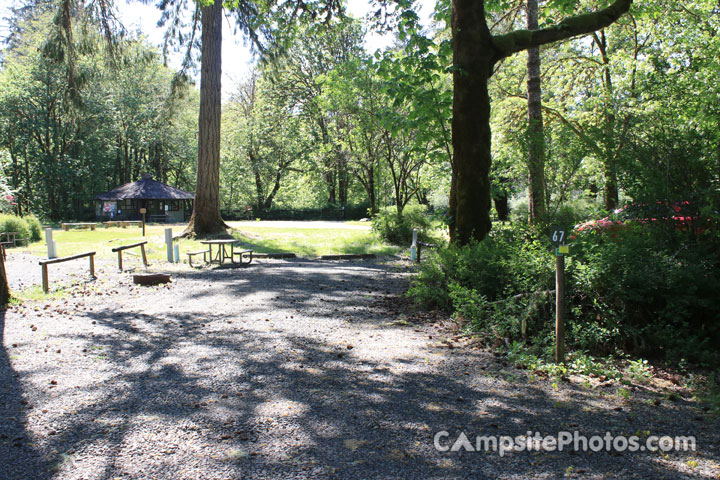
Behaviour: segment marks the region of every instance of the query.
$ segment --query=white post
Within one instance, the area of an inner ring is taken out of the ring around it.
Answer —
[[[411,261],[417,261],[417,242],[418,230],[413,228],[412,243],[410,251],[410,255]]]
[[[176,244],[174,246],[174,263],[179,263],[179,246],[180,245]]]
[[[172,228],[165,228],[165,240],[167,251],[167,262],[173,263],[174,258],[173,253],[173,249]]]
[[[48,259],[52,259],[57,257],[56,250],[56,245],[52,237],[52,228],[46,228],[45,231],[46,241],[48,252]]]

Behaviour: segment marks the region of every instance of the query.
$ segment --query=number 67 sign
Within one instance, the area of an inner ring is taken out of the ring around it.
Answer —
[[[564,227],[555,225],[550,228],[550,237],[551,241],[554,246],[558,247],[562,245],[565,245],[566,241],[567,231]]]

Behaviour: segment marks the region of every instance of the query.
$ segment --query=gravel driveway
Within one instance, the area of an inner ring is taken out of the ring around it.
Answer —
[[[0,479],[118,479],[301,479],[610,478],[719,478],[718,420],[708,418],[694,402],[648,387],[629,387],[620,395],[616,387],[597,387],[571,382],[552,383],[508,366],[501,358],[451,339],[444,322],[418,322],[401,299],[410,275],[405,266],[390,262],[259,261],[247,267],[191,270],[184,266],[172,266],[173,283],[158,287],[134,287],[128,274],[117,274],[111,264],[99,265],[99,280],[70,288],[62,298],[12,307],[0,316]],[[696,435],[698,451],[661,453],[509,452],[502,457],[496,452],[437,452],[432,441],[438,432],[448,431],[441,443],[449,446],[463,431],[473,443],[476,435],[522,435],[530,431],[549,435],[576,430],[583,434]],[[37,261],[11,257],[8,264],[10,280],[38,268]],[[69,281],[56,267],[50,276]]]

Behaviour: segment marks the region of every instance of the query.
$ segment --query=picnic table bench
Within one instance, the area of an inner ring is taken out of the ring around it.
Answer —
[[[96,226],[96,223],[84,222],[75,222],[71,223],[62,223],[61,226],[64,231],[68,231],[71,228],[88,228],[91,230],[95,230]]]
[[[103,224],[105,228],[116,226],[121,228],[125,228],[129,226],[136,225],[142,228],[143,224],[143,220],[116,220],[114,221],[104,221]]]

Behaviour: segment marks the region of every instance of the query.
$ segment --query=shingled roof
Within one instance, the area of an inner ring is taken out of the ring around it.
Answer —
[[[142,179],[135,182],[125,184],[110,191],[97,195],[94,200],[108,201],[117,200],[135,199],[158,200],[190,200],[194,199],[194,195],[190,193],[154,180],[150,175],[145,174]]]

